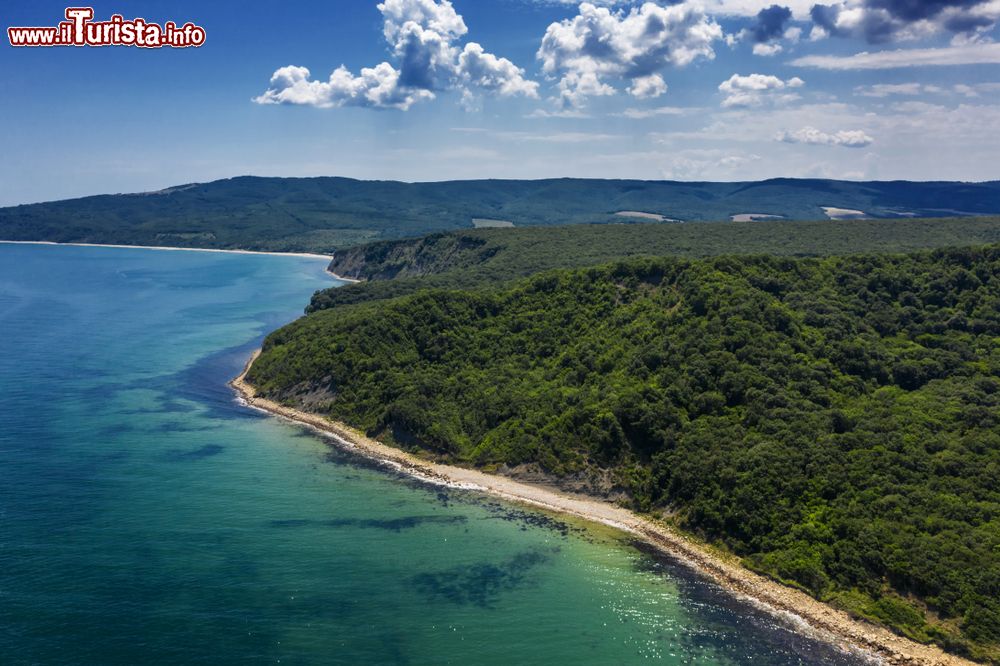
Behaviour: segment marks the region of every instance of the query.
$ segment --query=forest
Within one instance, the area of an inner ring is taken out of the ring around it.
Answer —
[[[323,308],[270,335],[248,378],[265,396],[352,424],[389,443],[449,462],[509,473],[529,469],[625,502],[736,554],[749,567],[912,638],[978,659],[1000,664],[1000,245],[975,248],[825,257],[736,256],[635,258],[592,267],[555,269],[488,288],[427,287],[402,296]]]
[[[739,223],[573,225],[516,229],[486,229],[433,234],[421,238],[376,242],[336,252],[329,270],[346,277],[361,278],[365,283],[321,291],[312,300],[310,311],[351,303],[395,297],[431,287],[446,288],[494,287],[544,270],[595,265],[621,259],[664,255],[702,257],[724,254],[765,254],[781,256],[822,256],[858,253],[895,253],[934,248],[1000,243],[1000,217],[818,221],[759,221]]]

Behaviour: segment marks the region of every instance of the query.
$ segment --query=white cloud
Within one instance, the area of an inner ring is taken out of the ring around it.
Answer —
[[[813,127],[808,126],[792,132],[787,131],[778,133],[774,139],[787,143],[794,143],[814,145],[840,146],[851,148],[862,148],[872,144],[874,139],[861,130],[842,130],[832,134],[824,132]]]
[[[729,79],[719,85],[718,90],[726,96],[722,103],[722,107],[754,107],[762,105],[765,101],[780,102],[790,101],[799,98],[797,94],[784,92],[789,89],[798,88],[804,85],[804,81],[797,77],[787,80],[783,80],[775,76],[754,73],[746,76],[735,74]]]
[[[340,67],[332,73],[327,81],[312,80],[308,69],[304,67],[288,66],[278,69],[271,78],[268,91],[253,100],[259,104],[284,104],[307,105],[325,108],[344,106],[358,106],[406,110],[417,101],[434,98],[434,94],[428,90],[404,89],[398,85],[399,72],[386,62],[375,67],[362,69],[360,76],[355,76],[344,67]]]
[[[569,71],[559,81],[558,87],[560,98],[564,103],[564,108],[575,108],[580,106],[586,98],[598,96],[613,96],[617,92],[614,87],[601,81],[599,75],[594,72]]]
[[[783,51],[782,45],[775,43],[758,43],[753,46],[752,51],[754,55],[763,56],[767,57],[777,55]]]
[[[580,4],[577,16],[550,25],[547,29],[537,56],[545,73],[551,77],[559,77],[558,91],[565,106],[579,106],[590,96],[615,94],[615,89],[606,79],[625,79],[631,82],[629,90],[637,97],[666,88],[666,84],[651,78],[669,66],[684,67],[701,58],[714,59],[712,43],[723,36],[721,27],[709,18],[693,0],[667,6],[661,6],[648,2],[628,10],[612,10],[587,2]]]
[[[477,43],[469,42],[461,49],[456,42],[468,32],[468,28],[449,0],[386,0],[376,6],[384,17],[383,34],[399,67],[386,62],[371,68],[364,68],[357,77],[341,65],[326,81],[314,80],[306,67],[290,66],[279,68],[271,78],[268,89],[252,101],[261,104],[294,104],[321,107],[358,106],[406,110],[419,101],[433,99],[438,91],[457,89],[462,92],[462,103],[468,108],[476,107],[478,100],[477,93],[483,92],[502,97],[518,95],[536,98],[538,84],[525,78],[524,71],[505,58],[488,53]]]
[[[651,74],[651,75],[634,79],[631,86],[627,90],[628,93],[639,99],[646,99],[659,97],[667,92],[668,86],[659,74]]]
[[[377,6],[384,16],[383,34],[387,42],[393,46],[393,53],[400,62],[400,83],[404,86],[430,90],[443,89],[453,72],[458,49],[452,43],[469,32],[462,18],[456,13],[450,1],[420,0],[387,0]]]
[[[537,98],[538,83],[525,79],[523,70],[507,59],[485,52],[482,46],[476,43],[468,43],[458,59],[458,70],[461,81],[465,86],[499,94],[503,96],[523,95],[532,98]]]
[[[390,43],[399,43],[399,39],[403,32],[408,29],[411,23],[444,36],[454,39],[465,35],[468,31],[463,19],[454,9],[449,0],[385,0],[376,6],[384,16],[384,37]]]

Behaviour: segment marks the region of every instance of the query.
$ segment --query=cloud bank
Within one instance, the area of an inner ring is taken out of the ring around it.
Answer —
[[[794,66],[844,71],[849,70],[869,70],[932,66],[950,66],[984,64],[1000,64],[1000,43],[979,43],[965,45],[937,48],[909,49],[899,49],[888,51],[864,52],[848,56],[814,55],[791,60],[790,64]]]
[[[813,39],[830,36],[863,38],[872,43],[880,43],[900,39],[913,39],[941,32],[953,33],[967,40],[982,35],[993,28],[1000,16],[1000,3],[995,0],[844,0],[833,4],[817,4],[809,11],[814,24]]]
[[[775,137],[777,141],[788,143],[799,144],[836,146],[852,148],[863,148],[872,144],[874,139],[861,130],[843,130],[832,134],[824,132],[813,127],[809,126],[792,132],[781,132]]]

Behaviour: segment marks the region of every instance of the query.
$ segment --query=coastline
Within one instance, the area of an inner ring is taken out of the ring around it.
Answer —
[[[214,249],[210,248],[194,248],[163,246],[155,246],[89,243],[41,241],[26,241],[0,240],[0,244],[84,247],[126,249],[137,249],[163,251],[178,251],[235,254],[277,256],[282,256],[321,259],[332,262],[334,256],[325,254],[309,253],[242,250]],[[358,283],[362,280],[340,276],[327,268],[325,272],[337,280],[350,283]]]
[[[279,404],[257,396],[255,388],[245,380],[251,366],[260,353],[259,349],[253,353],[240,375],[228,383],[247,406],[302,426],[331,440],[344,449],[390,466],[404,473],[426,481],[486,493],[509,501],[575,517],[609,526],[639,538],[661,551],[676,558],[737,596],[750,600],[773,613],[788,616],[803,623],[822,640],[863,652],[886,664],[914,666],[968,666],[976,663],[945,652],[936,646],[917,643],[883,628],[851,617],[845,612],[827,605],[802,592],[750,571],[733,558],[724,556],[660,523],[599,499],[573,495],[476,470],[430,462],[372,439],[344,424]]]
[[[363,280],[352,278],[345,277],[333,272],[327,268],[325,272],[331,276],[336,280],[349,283],[356,284],[363,282]],[[332,256],[331,259],[332,262]]]

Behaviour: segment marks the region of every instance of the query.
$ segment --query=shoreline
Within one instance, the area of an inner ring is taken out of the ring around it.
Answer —
[[[324,271],[331,276],[336,280],[353,284],[358,284],[364,282],[364,280],[352,278],[345,277],[333,272],[328,268]],[[332,256],[331,259],[332,262]]]
[[[260,353],[259,349],[253,353],[239,376],[228,383],[246,406],[304,427],[330,440],[346,450],[384,464],[422,480],[485,493],[516,503],[571,516],[612,527],[639,538],[709,578],[732,594],[750,601],[777,615],[791,616],[805,625],[822,640],[869,655],[881,663],[912,666],[968,666],[976,663],[945,652],[936,646],[917,643],[876,625],[853,619],[845,612],[827,605],[802,592],[750,571],[733,558],[726,557],[660,523],[599,499],[573,495],[472,469],[430,462],[372,439],[346,425],[258,397],[255,388],[245,380],[251,366]]]
[[[333,256],[324,254],[292,252],[238,250],[207,248],[195,248],[164,246],[156,246],[90,243],[43,241],[26,241],[0,240],[0,244],[84,247],[121,249],[135,249],[165,251],[178,251],[271,256],[281,256],[320,259],[332,262]],[[340,276],[327,268],[324,271],[336,280],[351,283],[360,283],[362,280]]]
[[[285,256],[333,260],[332,255],[309,253],[241,250],[206,248],[195,248],[164,246],[154,246],[114,244],[42,241],[24,241],[0,240],[0,244],[29,245],[58,246],[103,248],[128,249],[136,249],[166,251],[181,251],[215,253],[276,256]]]

